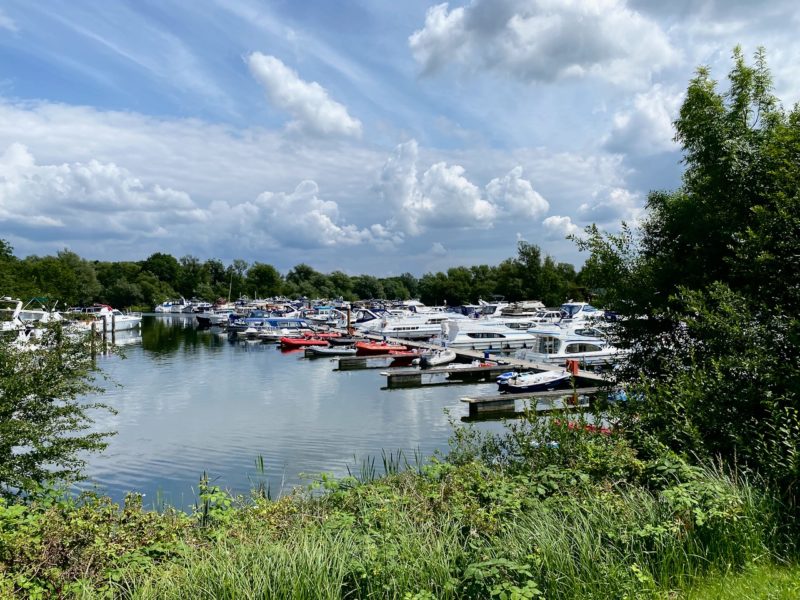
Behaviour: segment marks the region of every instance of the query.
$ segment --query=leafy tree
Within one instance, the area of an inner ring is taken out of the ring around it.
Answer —
[[[94,384],[94,370],[86,339],[75,340],[64,334],[58,325],[46,332],[35,352],[16,348],[9,338],[0,338],[0,494],[9,495],[30,492],[37,486],[51,480],[73,480],[80,477],[84,453],[104,449],[107,434],[86,432],[91,424],[90,410],[111,408],[96,402],[85,402],[81,398],[91,392],[101,391]]]
[[[168,254],[157,252],[148,257],[142,264],[142,269],[148,271],[154,275],[160,280],[168,284],[173,287],[176,287],[178,274],[180,269],[180,265],[177,259]]]
[[[727,92],[719,92],[707,68],[700,68],[690,84],[676,124],[676,138],[683,145],[686,168],[681,188],[673,192],[653,192],[648,199],[648,215],[637,232],[625,227],[619,235],[608,235],[590,227],[582,246],[592,252],[582,275],[601,289],[610,306],[627,317],[618,327],[619,342],[633,350],[622,378],[638,387],[646,401],[630,405],[629,429],[681,451],[707,457],[717,455],[758,471],[796,503],[800,480],[800,323],[800,270],[797,266],[800,255],[800,106],[787,115],[773,96],[763,49],[756,53],[754,66],[748,66],[736,47]]]
[[[279,272],[272,265],[256,262],[248,269],[245,285],[246,289],[253,290],[253,294],[257,297],[267,297],[280,295],[282,286],[282,278]]]
[[[385,298],[386,296],[382,284],[376,277],[368,275],[363,275],[352,278],[352,285],[353,291],[360,299],[370,299]]]

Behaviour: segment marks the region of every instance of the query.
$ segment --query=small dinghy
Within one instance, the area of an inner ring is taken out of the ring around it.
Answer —
[[[360,340],[356,338],[350,337],[332,337],[327,339],[331,345],[342,346],[353,346]]]
[[[450,363],[456,359],[456,353],[450,349],[441,349],[423,353],[419,359],[419,363],[422,368],[428,368]]]
[[[328,346],[328,341],[319,339],[307,338],[299,338],[281,337],[280,342],[281,348],[288,349],[302,348],[312,346]]]
[[[315,356],[352,356],[356,354],[356,350],[355,347],[336,346],[311,346],[306,349]]]
[[[399,344],[392,344],[385,342],[377,342],[361,341],[354,344],[358,355],[373,355],[388,354],[392,351],[406,351],[406,346]]]
[[[547,371],[535,373],[526,373],[517,375],[508,379],[506,383],[505,391],[512,393],[527,393],[554,389],[569,380],[572,375],[566,370],[560,371]]]

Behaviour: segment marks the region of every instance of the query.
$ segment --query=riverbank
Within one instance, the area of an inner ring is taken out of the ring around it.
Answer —
[[[523,420],[509,425],[502,434],[489,434],[466,428],[457,429],[447,458],[425,464],[401,455],[385,456],[382,469],[367,461],[348,478],[319,478],[314,485],[274,500],[263,487],[248,498],[234,498],[206,481],[202,483],[194,513],[142,510],[141,499],[133,495],[122,509],[102,497],[58,498],[47,492],[30,504],[0,508],[1,561],[0,589],[6,594],[103,596],[109,594],[132,598],[313,598],[535,598],[683,597],[711,575],[773,566],[792,557],[776,503],[744,479],[712,468],[699,469],[665,452],[647,460],[637,457],[622,436],[604,434],[582,426]]]

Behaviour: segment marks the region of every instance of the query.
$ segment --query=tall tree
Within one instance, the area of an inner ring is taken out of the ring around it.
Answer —
[[[800,335],[800,268],[800,186],[800,106],[787,115],[773,96],[763,49],[756,53],[754,65],[749,67],[736,47],[727,92],[719,92],[707,68],[700,68],[690,84],[676,124],[676,138],[683,145],[686,168],[681,188],[675,191],[650,193],[647,215],[640,229],[610,236],[590,227],[582,247],[592,250],[589,267],[596,282],[606,277],[607,299],[626,317],[617,328],[621,342],[632,350],[623,378],[636,385],[646,400],[630,406],[636,417],[628,422],[630,428],[680,450],[707,457],[716,455],[758,471],[795,500],[800,484]]]

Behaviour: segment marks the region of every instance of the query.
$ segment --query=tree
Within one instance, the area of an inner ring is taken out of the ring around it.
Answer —
[[[177,286],[177,279],[180,268],[180,265],[174,257],[168,254],[158,252],[153,254],[141,263],[142,269],[148,271],[154,275],[160,280],[168,284],[174,288]]]
[[[279,272],[272,265],[255,262],[249,269],[247,275],[245,284],[246,290],[251,290],[255,297],[267,297],[276,296],[281,293],[282,283],[282,278]]]
[[[92,423],[89,413],[95,409],[112,410],[101,403],[82,401],[84,395],[101,391],[94,383],[94,370],[86,339],[71,340],[57,324],[46,332],[35,351],[18,349],[9,338],[0,338],[0,495],[23,494],[50,480],[75,480],[81,476],[85,452],[99,451],[105,447],[108,434],[86,431]]]
[[[632,350],[621,378],[636,388],[645,401],[629,405],[628,429],[683,452],[703,457],[717,457],[757,471],[796,504],[800,483],[800,359],[800,262],[800,106],[787,115],[773,96],[763,49],[756,53],[754,66],[747,66],[739,48],[734,49],[728,92],[720,93],[707,68],[700,68],[691,81],[675,127],[684,151],[685,170],[682,187],[675,191],[649,194],[646,218],[636,233],[626,227],[619,235],[608,235],[590,227],[581,246],[593,252],[582,274],[603,290],[610,307],[628,317],[616,328],[620,343]]]

